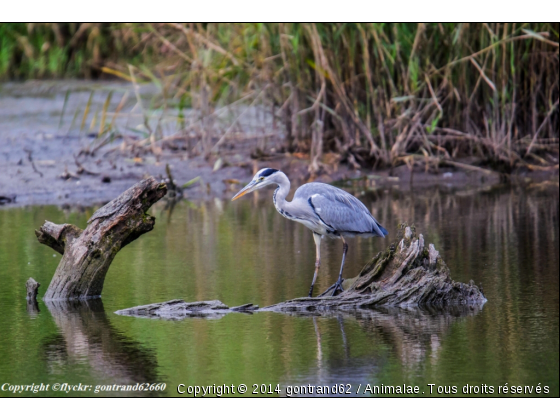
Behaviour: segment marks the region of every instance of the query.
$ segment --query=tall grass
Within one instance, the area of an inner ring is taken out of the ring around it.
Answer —
[[[94,25],[77,35],[83,26],[66,27],[69,43],[57,41],[57,25],[47,25],[28,29],[27,42],[11,35],[13,52],[1,52],[0,75],[21,76],[32,74],[36,76],[62,75],[80,64],[92,74],[100,72],[139,82],[150,81],[160,85],[165,106],[174,109],[192,108],[198,112],[197,120],[179,132],[177,137],[197,125],[200,138],[197,150],[207,154],[217,151],[235,136],[237,117],[249,107],[265,108],[284,129],[284,148],[289,151],[309,154],[311,173],[322,170],[322,153],[331,152],[340,160],[356,167],[366,167],[421,163],[429,168],[467,156],[475,163],[487,164],[505,172],[521,165],[534,169],[558,167],[559,23],[521,24],[184,24]],[[216,108],[235,104],[238,113],[230,125],[217,124]],[[59,70],[32,73],[31,56],[54,63],[45,67]],[[52,41],[51,54],[32,39],[38,33]],[[15,58],[28,63],[17,73],[11,65]],[[72,39],[82,39],[81,50],[70,46]],[[28,44],[34,45],[33,54],[28,50]],[[5,29],[0,39],[5,44]],[[72,74],[88,75],[82,70]]]

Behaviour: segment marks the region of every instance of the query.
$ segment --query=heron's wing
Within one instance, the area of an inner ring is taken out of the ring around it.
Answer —
[[[299,188],[294,195],[294,199],[307,201],[317,215],[323,222],[334,230],[339,232],[360,233],[369,233],[383,237],[388,233],[374,218],[362,202],[352,195],[340,189],[330,185],[321,183],[309,183]]]

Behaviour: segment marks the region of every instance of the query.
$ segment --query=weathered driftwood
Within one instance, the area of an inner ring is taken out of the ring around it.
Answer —
[[[48,221],[35,233],[39,241],[63,255],[43,300],[66,300],[96,298],[100,296],[107,271],[117,253],[125,246],[143,234],[152,230],[155,223],[155,218],[145,213],[149,208],[166,194],[167,190],[165,183],[159,183],[152,177],[139,182],[119,196],[95,212],[88,222],[88,226],[84,230],[69,224],[57,225]]]
[[[148,318],[176,319],[181,319],[189,317],[195,317],[220,318],[226,314],[232,312],[238,312],[251,313],[258,310],[258,306],[249,303],[241,306],[230,308],[219,300],[188,303],[180,299],[170,301],[139,306],[117,311],[116,314]]]
[[[35,231],[37,237],[39,242],[48,246],[63,255],[66,245],[70,247],[74,240],[78,238],[82,234],[83,230],[71,224],[66,224],[58,225],[46,220],[40,229]]]
[[[381,307],[419,307],[439,308],[456,306],[481,307],[486,300],[482,291],[472,280],[469,285],[452,281],[448,268],[433,245],[425,246],[423,234],[417,235],[414,228],[402,223],[396,241],[385,250],[377,254],[361,271],[357,277],[345,280],[343,284],[344,291],[336,296],[322,296],[311,298],[299,298],[258,309],[249,304],[247,312],[263,311],[286,312],[295,312],[299,314],[325,314],[331,312],[353,312],[357,310]],[[229,308],[219,301],[186,303],[180,299],[167,302],[159,303],[121,310],[117,314],[150,317],[172,318],[176,319],[191,316],[221,316],[238,308]],[[185,308],[205,308],[196,313]]]

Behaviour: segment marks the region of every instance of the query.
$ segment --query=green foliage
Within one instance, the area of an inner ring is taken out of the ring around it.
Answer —
[[[15,79],[78,77],[94,78],[99,76],[104,65],[113,62],[151,63],[149,50],[143,52],[134,48],[139,39],[131,25],[120,24],[78,23],[44,23],[40,24],[6,23],[0,25],[0,80]]]

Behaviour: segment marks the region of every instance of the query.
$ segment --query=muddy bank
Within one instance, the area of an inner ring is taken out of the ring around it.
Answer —
[[[205,159],[202,154],[193,154],[169,142],[166,147],[155,146],[156,154],[149,147],[132,152],[127,147],[127,139],[135,139],[135,133],[151,121],[162,119],[158,110],[138,114],[137,96],[148,103],[154,95],[154,86],[142,86],[140,92],[135,92],[129,83],[64,82],[29,82],[21,84],[11,83],[0,85],[0,204],[7,206],[54,204],[60,205],[85,206],[107,202],[143,178],[153,176],[158,180],[167,178],[166,165],[170,168],[176,184],[181,185],[198,177],[184,193],[187,198],[197,200],[215,197],[228,198],[246,182],[258,168],[269,166],[285,170],[295,186],[310,180],[308,157],[303,154],[282,152],[283,141],[279,130],[274,136],[263,134],[266,139],[259,138],[259,132],[265,133],[270,122],[264,118],[254,118],[251,139],[238,143],[225,143],[220,152]],[[379,171],[336,163],[340,156],[324,154],[321,164],[321,170],[314,180],[333,183],[341,187],[363,190],[381,188],[417,189],[439,185],[443,188],[460,188],[492,185],[505,181],[498,173],[486,170],[474,170],[459,166],[440,167],[437,173],[426,171],[417,166],[412,170],[405,165]],[[102,145],[95,129],[105,108],[113,111],[120,106],[121,112],[107,113],[107,118],[114,118],[114,124],[129,128],[125,136],[118,136]],[[539,180],[558,177],[558,173],[525,171],[516,175],[516,181]],[[160,135],[169,135],[174,130],[170,127]]]
[[[162,118],[159,111],[146,111],[140,115],[136,95],[130,83],[101,83],[65,81],[61,82],[46,82],[8,83],[0,85],[0,196],[4,197],[2,205],[56,204],[89,205],[109,201],[141,179],[151,175],[161,180],[166,177],[166,164],[170,165],[171,170],[178,183],[183,183],[199,176],[201,181],[192,187],[188,194],[194,199],[212,195],[223,195],[226,185],[224,179],[244,179],[251,171],[237,166],[224,167],[215,172],[213,164],[199,157],[165,150],[157,156],[148,152],[131,154],[119,152],[127,138],[118,136],[99,148],[99,137],[96,131],[105,105],[110,112],[121,106],[120,113],[107,113],[107,117],[115,126],[126,127],[121,129],[129,139],[136,139],[143,134],[135,135],[135,131],[141,131],[155,119]],[[138,96],[146,103],[155,95],[154,87],[142,86]]]
[[[81,157],[77,163],[74,157],[81,149],[79,141],[50,134],[44,134],[20,140],[0,139],[0,195],[16,201],[3,203],[9,206],[55,204],[59,205],[86,206],[107,202],[143,178],[153,176],[159,180],[169,179],[165,170],[168,164],[175,183],[179,186],[197,178],[184,192],[184,198],[196,200],[218,197],[227,199],[249,181],[256,169],[268,166],[285,170],[295,187],[309,180],[308,161],[304,158],[281,154],[262,161],[253,160],[250,156],[237,154],[206,160],[199,156],[186,159],[179,155],[162,156],[158,159],[149,155],[139,157],[117,156],[110,159],[102,159],[95,156]],[[342,165],[335,170],[325,171],[317,177],[316,181],[334,183],[339,187],[363,190],[379,188],[398,188],[404,190],[440,185],[445,188],[461,188],[496,184],[501,181],[498,174],[483,174],[445,168],[440,174],[417,172],[411,173],[406,166],[380,171],[354,170]]]

